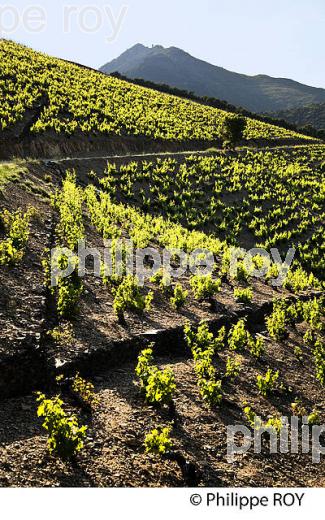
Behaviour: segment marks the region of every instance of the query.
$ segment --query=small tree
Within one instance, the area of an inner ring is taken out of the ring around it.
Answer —
[[[223,120],[220,127],[220,137],[222,138],[224,145],[230,145],[234,146],[237,142],[243,139],[243,134],[246,127],[246,118],[238,115],[230,114],[232,115],[226,115]]]

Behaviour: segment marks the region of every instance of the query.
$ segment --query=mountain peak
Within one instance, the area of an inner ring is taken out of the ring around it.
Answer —
[[[254,112],[271,112],[284,110],[313,103],[325,103],[325,90],[304,85],[292,80],[281,78],[273,78],[264,74],[250,76],[229,71],[196,58],[185,51],[173,46],[165,48],[164,46],[157,44],[150,47],[137,43],[116,59],[101,67],[101,71],[108,74],[118,72],[130,78],[139,78],[156,83],[169,85],[182,90],[192,91],[199,96],[206,96],[224,100],[233,105],[243,107]]]
[[[138,43],[136,44],[126,51],[126,52],[131,51],[142,50],[147,48],[147,47],[140,43]]]

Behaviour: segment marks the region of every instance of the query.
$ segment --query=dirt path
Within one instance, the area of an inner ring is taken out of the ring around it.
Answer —
[[[68,156],[56,159],[44,157],[33,160],[45,164],[46,165],[50,163],[55,164],[59,164],[67,162],[82,161],[107,160],[119,160],[123,159],[140,160],[143,158],[154,157],[158,158],[160,157],[196,155],[203,155],[225,151],[222,147],[218,148],[212,147],[213,148],[202,150],[168,151],[141,153],[131,154],[133,153],[108,155],[107,154],[82,157],[80,156]],[[236,147],[236,152],[243,152],[247,150],[256,151],[267,151],[270,149],[282,149],[291,150],[303,146],[318,146],[323,143],[311,143],[307,140],[305,145],[305,143],[290,145],[277,145],[277,144],[259,147],[257,146],[249,147],[251,146]],[[0,164],[2,165],[11,163],[15,160],[0,160]]]

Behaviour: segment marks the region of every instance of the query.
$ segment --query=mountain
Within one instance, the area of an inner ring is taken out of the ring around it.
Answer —
[[[102,72],[109,74],[113,72],[118,72],[132,79],[139,78],[162,84],[167,84],[171,86],[190,91],[200,96],[214,97],[255,112],[273,112],[316,103],[325,103],[325,89],[308,86],[289,79],[275,78],[265,75],[250,76],[229,71],[225,69],[195,58],[184,51],[175,47],[165,48],[159,45],[150,48],[141,44],[137,44],[118,57],[100,68]]]
[[[325,130],[325,102],[320,104],[313,104],[306,106],[299,107],[268,114],[273,117],[285,120],[300,127],[311,126],[318,130]]]

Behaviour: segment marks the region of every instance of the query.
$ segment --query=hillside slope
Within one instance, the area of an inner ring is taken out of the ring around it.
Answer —
[[[101,147],[107,151],[114,138],[116,143],[115,151],[123,149],[123,142],[128,144],[127,148],[130,152],[130,137],[135,150],[142,143],[186,143],[189,149],[194,149],[192,143],[207,144],[218,141],[220,134],[220,127],[226,112],[191,101],[128,83],[76,64],[50,57],[9,41],[0,40],[0,94],[2,101],[0,108],[0,148],[7,152],[14,139],[19,143],[38,138],[37,144],[44,135],[43,144],[48,143],[49,139],[60,137],[60,145],[64,145],[66,153],[70,151],[69,145],[77,136],[83,136],[84,140],[81,149],[91,145],[91,139],[106,138]],[[293,132],[248,118],[244,136],[246,140],[259,139],[300,139],[305,137]],[[30,155],[30,147],[25,150],[24,156]]]
[[[244,425],[252,431],[252,416],[260,416],[262,423],[281,430],[281,417],[313,418],[313,424],[324,424],[325,349],[324,344],[325,311],[320,282],[301,269],[300,262],[310,271],[324,276],[324,190],[322,185],[325,146],[316,145],[273,150],[243,150],[139,161],[135,156],[95,166],[93,161],[19,161],[0,165],[0,399],[0,487],[98,487],[253,486],[288,487],[324,485],[324,456],[317,465],[299,443],[299,453],[270,453],[269,439],[264,437],[260,454],[252,448],[231,462],[227,455],[227,426]],[[48,262],[51,247],[69,245],[77,255],[77,239],[82,238],[103,257],[107,237],[131,238],[137,247],[154,247],[161,254],[165,248],[190,252],[208,249],[214,253],[215,269],[210,278],[186,271],[169,285],[163,275],[146,277],[144,286],[128,291],[126,272],[111,277],[103,271],[96,277],[88,263],[85,276],[59,276],[57,287],[49,287]],[[37,414],[36,394],[39,389],[52,401],[59,394],[65,414],[87,428],[82,449],[70,459],[49,451],[48,434]],[[240,262],[237,275],[229,269],[231,245],[251,243],[284,248],[297,244],[297,255],[282,288],[271,284],[279,269],[271,262],[264,277],[257,277]],[[157,457],[156,452],[146,452],[145,438],[153,429],[168,426],[171,443],[169,456]],[[143,370],[136,370],[138,354],[147,352],[152,347],[148,368],[155,399],[148,399]],[[185,298],[178,307],[173,301],[179,284]],[[151,303],[144,308],[140,305],[149,294]]]
[[[309,126],[309,125],[319,130],[325,130],[325,103],[320,103],[318,104],[313,104],[306,106],[299,107],[281,111],[274,113],[270,114],[270,115],[287,121],[300,127]]]
[[[320,102],[325,102],[325,89],[311,87],[289,79],[273,78],[266,75],[249,76],[236,73],[195,58],[189,54],[175,47],[165,48],[161,46],[157,46],[150,48],[137,44],[116,59],[102,66],[100,70],[108,74],[116,71],[131,78],[140,78],[158,83],[163,83],[193,92],[198,95],[214,97],[255,112],[262,112],[275,111]]]

